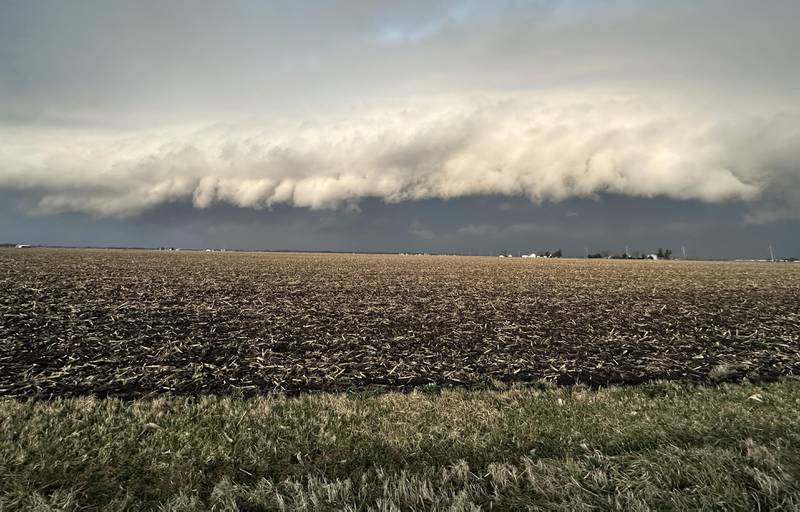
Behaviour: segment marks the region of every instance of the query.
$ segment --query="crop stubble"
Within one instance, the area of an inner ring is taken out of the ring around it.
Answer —
[[[15,397],[49,397],[91,394],[129,398],[168,394],[242,393],[246,395],[274,391],[336,390],[371,386],[405,388],[428,384],[472,386],[498,381],[550,380],[560,384],[635,383],[653,379],[709,380],[774,377],[800,373],[800,265],[783,264],[559,260],[361,255],[234,253],[32,249],[0,251],[0,395]]]

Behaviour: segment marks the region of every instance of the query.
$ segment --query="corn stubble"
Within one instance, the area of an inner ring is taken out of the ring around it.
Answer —
[[[493,382],[541,381],[598,386],[661,379],[695,381],[771,380],[800,372],[800,265],[778,264],[642,261],[535,260],[428,256],[232,253],[33,249],[0,251],[0,394],[8,397],[113,396],[127,399],[163,395],[239,394],[373,388],[406,389],[428,385],[483,387]]]

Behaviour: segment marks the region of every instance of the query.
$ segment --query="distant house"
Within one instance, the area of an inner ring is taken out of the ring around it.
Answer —
[[[32,246],[28,244],[17,244],[16,247],[18,249],[30,248]]]
[[[649,254],[645,256],[644,259],[658,260],[658,258],[657,254]]]

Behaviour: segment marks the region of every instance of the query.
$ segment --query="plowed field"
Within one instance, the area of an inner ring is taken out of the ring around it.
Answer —
[[[429,384],[474,386],[496,381],[552,380],[558,384],[636,383],[653,379],[707,380],[766,379],[800,372],[800,264],[508,259],[467,257],[180,252],[164,253],[154,251],[13,249],[0,251],[0,395],[48,397],[90,394],[131,398],[163,394],[254,393],[371,387],[404,388]]]

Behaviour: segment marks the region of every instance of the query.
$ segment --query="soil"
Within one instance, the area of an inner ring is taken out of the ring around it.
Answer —
[[[176,252],[101,250],[0,249],[0,396],[45,398],[84,395],[136,398],[163,395],[244,394],[373,388],[406,389],[433,384],[448,386],[485,386],[489,383],[544,380],[560,384],[582,383],[597,386],[663,379],[701,381],[775,378],[800,373],[800,264],[532,259],[426,256]]]

